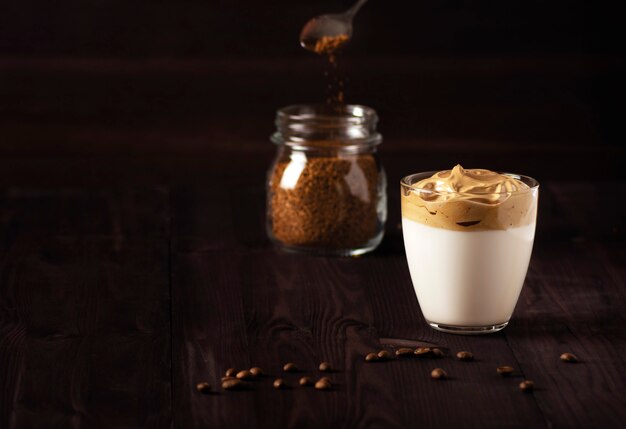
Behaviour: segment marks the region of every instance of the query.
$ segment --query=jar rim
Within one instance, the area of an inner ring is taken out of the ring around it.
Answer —
[[[360,150],[381,144],[382,136],[375,130],[378,118],[375,110],[367,106],[356,104],[343,105],[338,111],[325,104],[294,104],[278,109],[276,117],[276,124],[277,130],[270,139],[276,144],[282,144],[303,150],[321,148],[333,148],[343,150]]]
[[[323,123],[335,123],[338,125],[370,123],[374,124],[379,120],[375,110],[366,106],[358,104],[348,104],[341,107],[341,110],[336,110],[324,104],[295,104],[280,108],[277,112],[277,120],[306,121],[313,121]]]

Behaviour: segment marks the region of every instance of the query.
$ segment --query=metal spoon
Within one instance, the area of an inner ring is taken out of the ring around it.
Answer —
[[[321,15],[313,18],[306,23],[303,28],[300,35],[300,40],[301,46],[319,54],[323,53],[328,54],[333,52],[348,41],[352,35],[352,20],[355,15],[367,0],[359,0],[355,5],[343,13],[339,14],[331,14]]]

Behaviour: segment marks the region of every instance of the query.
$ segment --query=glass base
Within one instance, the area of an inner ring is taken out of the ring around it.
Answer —
[[[362,246],[354,248],[340,248],[336,249],[320,247],[312,247],[292,245],[281,242],[274,238],[270,233],[270,238],[275,246],[284,251],[291,253],[301,253],[322,256],[351,256],[355,257],[372,251],[380,244],[383,238],[384,231],[382,231]]]
[[[466,335],[477,335],[493,333],[497,332],[503,329],[508,325],[508,321],[500,324],[480,326],[460,326],[441,324],[436,323],[427,321],[428,324],[433,328],[439,331],[448,333]]]

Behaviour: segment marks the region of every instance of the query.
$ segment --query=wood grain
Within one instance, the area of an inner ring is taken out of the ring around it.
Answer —
[[[159,192],[103,192],[97,193],[72,191],[38,192],[29,190],[8,192],[3,200],[2,250],[0,294],[0,387],[0,427],[99,427],[126,426],[161,427],[171,421],[170,378],[168,250],[166,241],[149,236],[167,233],[147,211],[151,202],[164,199]],[[114,211],[101,210],[107,206]]]
[[[547,419],[556,427],[618,427],[626,416],[626,375],[624,371],[626,351],[626,337],[623,332],[626,298],[623,277],[617,281],[607,273],[616,268],[597,257],[610,251],[601,244],[590,248],[573,245],[558,245],[537,249],[513,322],[505,334],[510,345],[526,377],[542,387],[534,394]],[[565,352],[574,353],[582,362],[574,364],[561,363],[559,356]],[[611,247],[623,258],[625,252]]]

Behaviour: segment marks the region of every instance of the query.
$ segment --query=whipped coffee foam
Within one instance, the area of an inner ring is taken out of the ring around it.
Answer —
[[[416,183],[403,186],[402,199],[403,217],[430,226],[460,231],[505,229],[528,225],[535,221],[536,213],[536,187],[532,188],[514,176],[498,173],[483,169],[465,169],[458,164],[451,170],[441,171]]]
[[[513,177],[482,169],[464,169],[461,165],[457,165],[451,170],[447,170],[436,173],[431,177],[422,180],[413,186],[417,188],[432,192],[422,194],[422,198],[433,201],[465,200],[494,205],[502,202],[508,198],[512,192],[528,189],[528,185]]]

